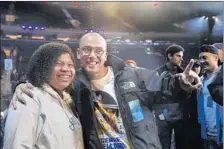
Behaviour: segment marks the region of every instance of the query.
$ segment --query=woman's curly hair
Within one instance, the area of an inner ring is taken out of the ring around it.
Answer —
[[[73,53],[71,49],[68,45],[60,43],[55,42],[51,42],[51,43],[44,44],[39,47],[33,54],[30,59],[28,65],[27,77],[30,83],[37,87],[41,87],[44,83],[48,83],[49,85],[50,75],[51,75],[54,68],[57,60],[63,53],[67,53],[70,55],[73,62],[75,65],[75,58]]]

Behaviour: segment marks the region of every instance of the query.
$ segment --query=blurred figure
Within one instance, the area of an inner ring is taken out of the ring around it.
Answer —
[[[10,78],[11,82],[11,90],[13,93],[13,91],[15,87],[19,81],[19,75],[16,68],[15,67],[12,71]]]
[[[23,56],[21,56],[18,58],[17,67],[18,73],[21,74],[22,73],[24,69],[22,68],[24,67],[23,64]]]
[[[1,66],[0,64],[0,71],[1,77],[2,79],[2,75],[4,70],[4,59],[6,59],[6,55],[4,51],[2,50],[1,49],[0,62]]]
[[[6,59],[6,55],[4,51],[1,51],[1,77],[0,75],[1,81],[1,85],[0,90],[1,94],[0,95],[1,95],[0,100],[1,98],[1,110],[3,110],[8,107],[9,102],[9,98],[10,99],[12,98],[10,97],[12,93],[11,90],[12,86],[10,78],[10,73],[6,70],[4,70],[5,62],[4,64],[4,59]]]
[[[133,60],[127,60],[125,63],[130,66],[135,67],[137,67],[137,65],[135,61]]]
[[[10,55],[11,60],[12,58],[13,64],[13,68],[17,68],[17,62],[18,50],[16,46],[11,52]]]
[[[218,63],[219,58],[218,57],[218,49],[211,45],[204,45],[200,48],[200,52],[199,56],[200,62],[204,71],[204,75],[201,77],[203,85],[198,94],[197,100],[198,102],[198,122],[200,123],[201,127],[201,136],[204,141],[204,145],[205,149],[222,149],[223,143],[223,134],[222,130],[223,124],[223,110],[222,106],[221,106],[215,102],[208,89],[208,85],[210,84],[217,74],[219,70]]]
[[[26,76],[27,75],[23,72],[21,72],[19,76],[19,81],[22,82],[26,82],[27,81]]]
[[[29,61],[28,72],[27,74],[29,82],[36,86],[31,91],[34,95],[32,99],[23,93],[22,95],[26,100],[26,106],[19,102],[15,111],[12,106],[9,107],[7,119],[6,118],[4,141],[3,149],[53,149],[84,149],[83,141],[82,128],[77,115],[73,113],[71,108],[72,100],[67,90],[73,81],[75,76],[75,59],[71,49],[67,45],[58,43],[49,43],[41,46],[36,50]]]
[[[202,70],[201,65],[199,60],[195,59],[194,64],[192,68],[192,70],[200,76],[201,76]]]
[[[222,65],[224,61],[224,54],[223,43],[216,43],[212,45],[218,49],[219,65]]]

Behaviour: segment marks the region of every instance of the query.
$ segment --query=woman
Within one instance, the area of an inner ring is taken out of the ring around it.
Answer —
[[[75,72],[74,64],[75,64],[74,56],[71,49],[67,45],[59,43],[50,43],[40,46],[34,53],[29,62],[27,75],[27,79],[36,87],[31,90],[34,95],[32,99],[23,93],[23,97],[28,101],[26,106],[18,102],[17,110],[13,110],[13,106],[10,106],[6,122],[5,129],[4,144],[3,149],[38,149],[83,149],[83,143],[82,128],[78,118],[71,110],[70,105],[72,100],[70,96],[66,91],[74,80]]]

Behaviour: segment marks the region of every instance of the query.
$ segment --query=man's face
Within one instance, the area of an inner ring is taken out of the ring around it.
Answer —
[[[104,65],[107,59],[106,42],[101,38],[97,36],[87,36],[89,37],[85,37],[81,43],[83,43],[80,45],[80,49],[77,50],[77,54],[80,58],[81,62],[81,65],[86,72],[90,74],[99,73],[103,70],[104,70],[105,66]]]
[[[208,71],[213,71],[216,66],[217,68],[218,57],[217,55],[207,52],[201,52],[199,55],[200,62],[202,65],[202,67],[205,72]]]
[[[179,66],[180,66],[183,60],[183,52],[181,51],[176,53],[172,56],[169,54],[168,56],[170,61],[175,64]]]

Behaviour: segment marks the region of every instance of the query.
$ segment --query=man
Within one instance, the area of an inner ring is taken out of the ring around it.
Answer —
[[[167,103],[157,103],[153,108],[155,112],[156,120],[158,127],[159,136],[161,143],[163,149],[170,149],[171,145],[171,138],[173,130],[174,130],[175,138],[176,149],[183,149],[187,146],[184,143],[184,136],[185,136],[183,127],[184,121],[183,122],[184,116],[184,102],[186,102],[188,96],[189,96],[187,92],[183,91],[179,91],[174,95],[169,93],[171,92],[160,92],[162,93],[157,95],[161,98],[166,99]],[[173,75],[184,72],[180,66],[183,60],[183,56],[184,48],[178,45],[170,45],[166,50],[166,55],[167,63],[156,70],[160,75],[164,73],[167,73]],[[163,87],[166,86],[166,82],[169,83],[166,77],[167,76],[164,76],[162,89],[163,91]]]
[[[133,67],[126,66],[124,62],[120,59],[107,53],[107,43],[103,37],[96,33],[88,33],[80,39],[80,47],[77,51],[77,56],[81,62],[81,70],[77,71],[77,76],[74,85],[76,87],[71,94],[74,100],[78,115],[79,115],[83,130],[85,149],[108,149],[112,148],[127,149],[161,149],[160,142],[158,136],[157,128],[151,108],[155,100],[153,95],[160,90],[159,86],[162,78],[154,73],[142,68],[137,69]],[[181,88],[192,89],[197,89],[200,85],[200,80],[198,76],[190,70],[193,64],[193,60],[189,65],[185,72],[175,76],[166,75],[170,80],[170,84],[164,89],[174,91],[171,93],[176,94],[174,88],[177,90],[181,90]],[[17,98],[21,98],[21,91],[29,94],[25,84],[18,86],[13,101],[15,102]],[[193,86],[187,81],[189,77],[197,80],[199,84]]]
[[[223,110],[222,106],[219,105],[215,103],[208,89],[208,86],[214,78],[219,70],[218,63],[218,49],[211,45],[203,45],[200,49],[200,51],[199,58],[205,73],[202,77],[203,87],[200,91],[198,95],[198,120],[201,125],[201,136],[203,140],[204,138],[204,145],[206,149],[220,149],[222,148],[223,140],[222,136],[223,116],[222,112]]]

